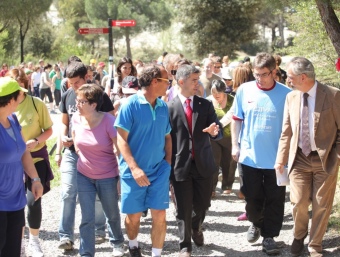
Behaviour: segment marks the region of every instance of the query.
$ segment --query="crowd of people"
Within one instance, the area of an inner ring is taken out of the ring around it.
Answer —
[[[309,233],[308,251],[312,257],[322,256],[322,242],[328,223],[336,187],[340,147],[340,90],[317,82],[313,65],[307,58],[295,57],[287,64],[287,72],[280,68],[281,56],[258,52],[252,61],[247,56],[240,62],[229,63],[228,56],[221,57],[211,54],[199,64],[186,59],[182,55],[163,52],[157,62],[145,64],[140,60],[133,61],[127,57],[120,58],[116,68],[105,71],[105,63],[91,59],[89,66],[76,56],[71,56],[64,68],[62,61],[52,66],[41,59],[35,67],[32,62],[9,68],[3,63],[0,73],[0,224],[0,256],[25,257],[25,245],[22,240],[25,223],[24,209],[27,204],[27,220],[29,228],[29,248],[33,257],[44,256],[40,246],[39,234],[42,218],[41,197],[50,190],[50,182],[53,178],[46,143],[53,132],[50,114],[60,114],[60,132],[57,139],[55,158],[61,172],[61,205],[59,229],[59,249],[69,251],[74,249],[74,231],[76,203],[78,198],[81,212],[79,255],[88,257],[95,256],[95,244],[105,242],[107,229],[113,256],[123,256],[125,251],[120,214],[125,213],[125,229],[130,257],[142,257],[142,250],[138,242],[141,219],[150,210],[152,220],[151,239],[153,257],[161,256],[167,228],[166,211],[172,199],[174,205],[179,238],[178,257],[191,257],[193,243],[200,247],[204,246],[204,235],[202,227],[207,211],[216,195],[217,183],[220,178],[222,194],[231,195],[237,172],[240,180],[240,187],[237,191],[238,197],[245,200],[245,212],[237,219],[251,221],[246,238],[252,244],[262,237],[262,250],[269,255],[279,254],[280,250],[275,240],[282,228],[286,187],[277,184],[277,176],[288,176],[290,180],[290,197],[294,222],[293,239],[290,249],[292,256],[301,256],[304,250],[304,241]],[[308,231],[309,216],[308,209],[312,205],[312,223]]]

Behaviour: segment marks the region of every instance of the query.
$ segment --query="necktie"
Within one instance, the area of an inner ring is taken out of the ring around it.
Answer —
[[[191,99],[187,98],[185,102],[186,103],[185,114],[188,125],[188,127],[192,144],[191,145],[192,158],[194,158],[194,150],[192,134],[192,113],[193,113],[192,109],[190,105]]]
[[[311,150],[310,140],[309,127],[309,119],[308,102],[307,98],[309,97],[308,93],[304,93],[303,96],[303,100],[302,119],[302,131],[301,135],[302,143],[302,151],[305,156],[307,156],[310,154]]]
[[[189,131],[192,136],[192,109],[190,105],[191,99],[187,98],[189,99],[186,99],[185,103],[186,103],[185,113],[187,122],[188,123],[188,127],[190,131]]]

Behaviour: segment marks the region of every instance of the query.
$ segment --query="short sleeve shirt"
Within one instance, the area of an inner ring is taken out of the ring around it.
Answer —
[[[265,169],[273,169],[278,148],[278,144],[282,129],[283,115],[286,96],[291,90],[291,89],[280,83],[276,82],[273,88],[266,90],[259,88],[255,80],[243,84],[238,88],[235,100],[235,107],[234,118],[243,120],[240,136],[240,153],[239,162],[245,165],[256,168]]]
[[[149,175],[156,171],[157,164],[158,164],[165,158],[165,136],[169,134],[171,130],[169,119],[168,107],[165,102],[160,99],[156,99],[156,104],[154,109],[145,98],[141,91],[130,97],[127,100],[121,107],[115,123],[115,126],[129,132],[128,137],[128,142],[132,155],[140,168],[148,175]],[[127,178],[132,177],[130,169],[121,155],[119,160],[120,168],[120,173],[122,177]]]

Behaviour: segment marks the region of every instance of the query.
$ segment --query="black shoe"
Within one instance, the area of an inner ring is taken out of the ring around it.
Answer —
[[[281,253],[276,243],[273,238],[264,238],[262,244],[262,251],[266,253],[268,255],[273,255]]]
[[[136,247],[130,248],[129,246],[129,252],[131,257],[142,257],[141,252],[141,251],[140,247]]]
[[[203,246],[204,242],[204,236],[202,231],[200,230],[202,229],[193,229],[192,232],[192,238],[196,246],[201,247],[199,246]]]
[[[249,228],[247,234],[247,239],[249,243],[254,243],[259,239],[261,231],[260,228],[259,228],[252,224]]]

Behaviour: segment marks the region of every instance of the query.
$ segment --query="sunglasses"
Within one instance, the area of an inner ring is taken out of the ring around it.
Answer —
[[[177,71],[178,70],[171,70],[170,73],[171,71],[171,75],[176,75]]]

